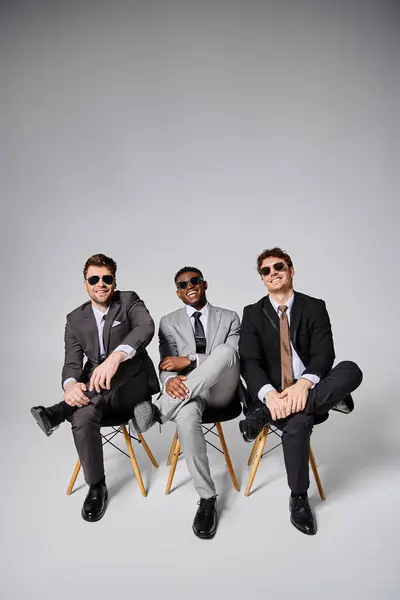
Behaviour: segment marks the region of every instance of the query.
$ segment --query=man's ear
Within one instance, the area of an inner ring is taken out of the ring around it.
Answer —
[[[204,281],[204,287],[206,291],[208,289],[208,285],[207,281]]]

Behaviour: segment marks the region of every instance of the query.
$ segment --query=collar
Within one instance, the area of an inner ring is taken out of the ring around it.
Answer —
[[[209,308],[209,303],[207,302],[205,306],[199,311],[195,308],[191,306],[186,305],[186,310],[189,317],[190,319],[195,312],[199,312],[203,315],[202,316],[206,317],[208,316]]]
[[[106,311],[104,312],[103,312],[98,309],[92,304],[92,308],[97,324],[99,325],[104,317],[106,316],[109,310],[110,306],[111,305],[108,306]]]
[[[271,303],[271,304],[276,312],[279,313],[279,306],[281,306],[282,305],[278,303],[273,300],[272,299],[270,296],[268,296]],[[289,313],[291,309],[294,301],[294,293],[293,293],[289,300],[284,304],[288,307],[288,311]]]

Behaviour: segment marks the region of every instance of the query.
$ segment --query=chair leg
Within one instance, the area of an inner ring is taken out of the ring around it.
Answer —
[[[254,442],[251,452],[249,456],[247,465],[250,466],[252,465],[257,448],[262,437],[262,431],[257,437]]]
[[[319,474],[317,466],[313,452],[310,445],[309,459],[312,469],[313,473],[319,493],[321,500],[325,502],[326,498],[325,494]]]
[[[79,457],[78,459],[74,469],[69,485],[67,489],[67,495],[71,494],[81,467],[81,463]]]
[[[171,487],[175,472],[180,452],[180,443],[178,437],[177,437],[171,462],[171,464],[168,479],[165,491],[165,493],[167,496],[170,492]]]
[[[159,466],[151,451],[144,438],[142,434],[138,433],[138,437],[145,451],[153,465],[156,469]]]
[[[121,427],[125,440],[130,457],[134,472],[139,485],[139,487],[143,496],[148,496],[145,488],[143,482],[136,458],[133,449],[130,437],[128,433],[125,425],[122,425]]]
[[[174,452],[174,451],[178,437],[177,431],[175,431],[175,432],[170,449],[167,461],[167,462],[168,467],[171,463]]]
[[[237,480],[233,467],[228,449],[223,432],[222,427],[220,423],[215,423],[217,431],[220,441],[226,462],[228,470],[235,488],[239,493],[240,487]]]
[[[268,424],[264,429],[259,439],[255,455],[255,459],[252,467],[247,485],[245,493],[245,496],[249,496],[254,479],[257,472],[262,455],[266,442],[269,430]]]

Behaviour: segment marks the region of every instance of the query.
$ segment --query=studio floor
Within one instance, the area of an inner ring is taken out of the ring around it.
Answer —
[[[209,456],[219,495],[218,505],[220,520],[216,537],[209,541],[198,540],[190,529],[198,500],[181,456],[170,495],[164,493],[168,472],[166,461],[174,429],[172,424],[165,425],[161,434],[155,427],[145,437],[159,463],[158,470],[152,466],[141,446],[133,444],[148,493],[147,498],[141,495],[128,458],[109,446],[105,452],[107,480],[110,498],[108,510],[101,521],[91,524],[84,522],[79,514],[87,489],[80,473],[73,493],[67,497],[66,490],[76,459],[69,426],[60,427],[51,438],[46,438],[33,422],[28,411],[22,416],[17,437],[8,428],[8,458],[4,463],[7,477],[3,479],[3,514],[2,597],[6,600],[21,599],[108,598],[117,596],[152,598],[240,598],[254,596],[306,599],[321,598],[398,599],[400,594],[398,534],[399,530],[398,507],[400,499],[397,438],[393,418],[384,427],[377,424],[375,405],[363,389],[364,407],[360,402],[351,416],[332,414],[328,422],[314,430],[312,444],[327,497],[322,503],[312,477],[309,497],[318,522],[318,534],[312,538],[302,535],[289,523],[288,494],[281,447],[263,457],[250,497],[244,496],[248,473],[247,460],[251,447],[241,441],[236,420],[223,426],[241,489],[239,494],[233,487],[222,455],[209,447]],[[124,441],[121,434],[118,441],[124,449]],[[277,442],[271,435],[269,446]]]

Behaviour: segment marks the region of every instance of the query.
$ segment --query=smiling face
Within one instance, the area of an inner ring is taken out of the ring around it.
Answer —
[[[293,267],[289,268],[287,264],[283,259],[275,257],[269,257],[264,259],[260,268],[261,276],[264,284],[270,294],[285,294],[293,290],[293,283],[294,269]],[[267,266],[269,269],[269,274],[264,274],[263,271]]]
[[[86,290],[94,305],[100,308],[106,308],[110,303],[116,287],[116,282],[111,270],[104,266],[97,267],[97,266],[92,265],[88,267],[84,284]],[[104,275],[112,278],[112,283],[110,284],[105,283],[103,279]],[[98,281],[92,286],[90,282],[92,277],[97,277]]]
[[[207,302],[206,294],[207,286],[207,282],[202,280],[198,271],[188,271],[180,274],[176,281],[177,291],[177,296],[181,299],[184,304],[191,306],[199,310],[205,306]],[[186,285],[183,290],[180,285],[180,283],[182,287],[184,282]]]

